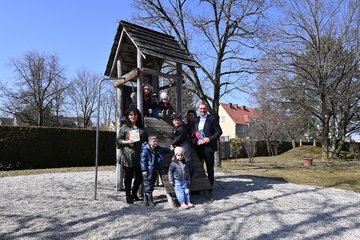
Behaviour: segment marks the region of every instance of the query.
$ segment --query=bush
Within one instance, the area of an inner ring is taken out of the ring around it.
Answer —
[[[95,164],[96,131],[87,129],[50,128],[40,127],[27,127],[5,126],[0,126],[0,167],[10,169],[36,169],[47,168],[68,167],[91,166]],[[116,160],[115,151],[115,143],[116,133],[107,131],[99,131],[99,165],[107,165],[114,164]]]

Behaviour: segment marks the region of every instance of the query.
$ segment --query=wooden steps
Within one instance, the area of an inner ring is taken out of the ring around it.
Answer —
[[[155,135],[158,137],[160,146],[169,147],[173,139],[172,134],[172,130],[173,128],[169,121],[165,121],[161,119],[145,117],[145,124],[148,135]],[[203,163],[200,160],[194,148],[192,151],[192,162],[193,166],[199,175],[195,177],[192,181],[190,185],[190,192],[199,191],[204,191],[211,190],[212,187],[209,181],[205,172]],[[169,184],[168,179],[168,169],[174,152],[164,155],[164,160],[162,172],[162,178],[166,192],[169,203],[173,206],[175,206],[174,198],[175,194],[173,188],[173,186]]]

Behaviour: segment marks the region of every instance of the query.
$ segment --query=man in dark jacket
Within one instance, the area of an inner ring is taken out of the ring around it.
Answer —
[[[200,136],[197,141],[197,149],[200,159],[205,161],[207,171],[208,179],[213,187],[214,181],[214,152],[217,151],[217,143],[218,139],[222,134],[222,130],[219,124],[219,120],[217,116],[208,114],[207,109],[207,105],[205,102],[201,102],[198,106],[198,110],[200,115],[194,120],[195,130],[198,134],[196,135]]]

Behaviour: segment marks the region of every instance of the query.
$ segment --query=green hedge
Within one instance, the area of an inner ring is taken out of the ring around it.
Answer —
[[[96,131],[87,129],[52,128],[3,126],[0,126],[0,167],[4,169],[33,169],[50,168],[67,167],[90,166],[95,166]],[[115,164],[116,159],[115,150],[115,143],[116,133],[107,131],[99,131],[99,165],[108,165]]]

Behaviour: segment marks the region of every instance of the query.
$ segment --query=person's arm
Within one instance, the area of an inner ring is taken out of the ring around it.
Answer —
[[[212,115],[211,120],[211,125],[213,134],[212,134],[209,136],[207,136],[208,140],[207,142],[214,141],[214,140],[216,141],[222,134],[223,133],[221,128],[219,124],[219,120],[216,116]]]
[[[169,184],[174,185],[174,175],[175,167],[173,163],[171,163],[169,167],[168,174],[168,178]]]
[[[148,153],[146,144],[142,144],[141,152],[141,156],[140,163],[141,169],[143,176],[147,176],[148,172]]]
[[[119,148],[123,147],[126,144],[128,144],[127,135],[127,129],[124,124],[119,130],[119,135],[117,139],[116,140],[116,147]]]
[[[178,135],[175,137],[171,144],[171,145],[175,146],[179,146],[187,140],[188,140],[187,128],[186,127],[184,123],[182,123],[182,124],[179,128],[178,126],[177,133]]]

